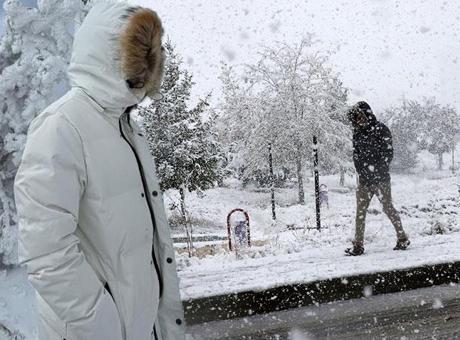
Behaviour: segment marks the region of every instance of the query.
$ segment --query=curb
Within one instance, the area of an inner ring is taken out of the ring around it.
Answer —
[[[329,279],[321,281],[275,287],[262,291],[249,291],[232,294],[193,299],[183,301],[186,323],[190,325],[212,321],[238,318],[256,314],[260,314],[341,300],[360,298],[364,296],[364,292],[375,295],[393,293],[455,282],[460,282],[460,262],[453,262],[434,265],[430,265],[386,272],[381,272]]]

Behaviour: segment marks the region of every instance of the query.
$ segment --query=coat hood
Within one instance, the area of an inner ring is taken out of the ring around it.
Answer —
[[[359,113],[363,113],[367,118],[370,124],[377,122],[377,120],[370,106],[367,102],[363,101],[360,101],[354,105],[350,108],[347,115],[349,120],[352,124],[354,128],[359,128],[359,127],[356,123],[356,118],[358,114]]]
[[[159,91],[163,73],[164,55],[161,40],[163,30],[161,22],[157,14],[152,10],[122,2],[100,2],[92,7],[75,35],[72,54],[68,72],[71,87],[80,87],[103,108],[119,110],[137,104],[146,96],[154,97]]]

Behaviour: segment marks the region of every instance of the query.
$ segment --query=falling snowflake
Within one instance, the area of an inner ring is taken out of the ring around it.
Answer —
[[[443,303],[442,302],[439,298],[435,298],[432,307],[434,309],[440,309],[444,307]]]

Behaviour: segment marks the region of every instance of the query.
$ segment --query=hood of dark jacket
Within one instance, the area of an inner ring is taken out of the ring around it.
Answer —
[[[358,114],[364,114],[367,118],[369,124],[374,124],[378,121],[377,120],[370,106],[367,102],[363,101],[361,101],[352,106],[348,112],[348,118],[354,128],[361,128],[356,122]]]
[[[133,6],[125,2],[108,2],[101,1],[93,6],[75,35],[71,59],[68,72],[71,87],[80,87],[101,106],[107,109],[122,109],[137,104],[146,96],[154,97],[159,91],[163,73],[164,55],[161,40],[163,32],[161,21],[155,12],[146,8]]]

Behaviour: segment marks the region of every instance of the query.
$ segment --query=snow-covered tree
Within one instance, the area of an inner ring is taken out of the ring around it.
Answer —
[[[223,64],[221,79],[223,86],[223,100],[219,111],[223,113],[220,117],[220,138],[223,144],[227,146],[231,165],[244,181],[255,180],[262,184],[269,184],[269,149],[274,156],[274,162],[279,163],[282,152],[278,149],[281,143],[275,143],[278,137],[276,133],[279,123],[279,111],[282,109],[276,106],[277,102],[268,93],[264,96],[255,93],[249,85],[242,80],[238,79],[232,67]]]
[[[454,150],[456,138],[460,131],[460,120],[454,108],[448,105],[443,106],[436,102],[436,98],[424,98],[421,102],[413,100],[404,100],[401,105],[390,108],[385,111],[383,116],[383,120],[388,126],[392,132],[393,136],[394,154],[394,168],[401,170],[407,170],[411,169],[416,165],[418,152],[424,149],[435,155],[438,159],[438,168],[441,169],[443,162],[443,153]]]
[[[337,76],[328,65],[328,55],[319,53],[315,48],[315,43],[312,36],[308,36],[297,45],[280,44],[273,48],[265,48],[260,54],[260,58],[257,63],[246,66],[239,76],[229,68],[224,69],[222,76],[224,97],[222,108],[223,119],[227,122],[228,134],[238,146],[239,154],[243,159],[246,169],[268,169],[267,151],[270,145],[275,166],[280,165],[292,164],[298,179],[298,202],[304,204],[303,174],[305,163],[311,164],[312,139],[315,134],[319,141],[320,163],[330,170],[337,170],[348,159],[351,148],[351,133],[343,120],[347,97],[347,93]]]
[[[425,98],[419,116],[417,117],[420,122],[420,126],[419,143],[420,147],[427,150],[438,158],[438,169],[441,170],[443,165],[443,154],[447,152],[452,151],[455,147],[455,139],[460,130],[460,120],[454,108],[448,105],[443,106],[436,102],[436,100],[433,96],[432,98]]]
[[[165,67],[165,73],[161,89],[162,99],[151,103],[148,107],[140,109],[139,113],[142,118],[144,128],[151,152],[156,162],[157,172],[163,190],[174,189],[178,190],[180,194],[180,210],[185,223],[188,218],[185,201],[187,191],[202,191],[213,187],[222,177],[223,173],[222,166],[223,156],[214,127],[215,121],[215,116],[209,109],[208,97],[199,101],[195,106],[189,108],[191,90],[194,84],[192,76],[182,65],[182,60],[175,52],[172,44],[168,41],[165,45],[167,60]],[[204,113],[210,115],[205,120]]]
[[[13,182],[21,157],[29,124],[36,114],[61,95],[66,90],[66,70],[70,55],[73,38],[73,26],[75,19],[80,20],[83,13],[83,4],[81,0],[47,0],[37,1],[37,7],[31,8],[25,7],[20,0],[6,0],[4,4],[5,16],[5,31],[0,43],[0,166],[0,265],[12,265],[17,261],[16,246],[17,233],[13,189]]]
[[[417,156],[420,150],[419,142],[420,128],[420,121],[419,116],[422,110],[421,104],[413,100],[404,100],[401,105],[388,108],[384,111],[381,119],[388,127],[392,133],[392,137],[394,153],[394,158],[392,164],[393,169],[404,172],[409,171],[417,165]]]

